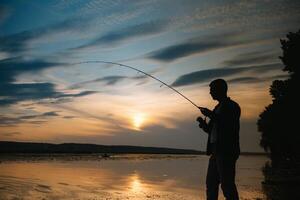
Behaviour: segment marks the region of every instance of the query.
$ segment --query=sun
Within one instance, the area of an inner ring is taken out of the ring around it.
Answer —
[[[145,120],[145,115],[141,113],[137,113],[133,115],[133,125],[134,129],[139,130],[140,130],[141,126],[144,124]]]

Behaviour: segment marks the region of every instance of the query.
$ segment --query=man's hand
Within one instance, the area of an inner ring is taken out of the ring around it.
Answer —
[[[201,112],[204,116],[211,117],[213,112],[210,110],[206,108],[202,107],[199,108]]]
[[[197,117],[196,121],[200,122],[199,123],[199,127],[202,128],[203,128],[203,127],[206,123],[204,119],[203,118],[199,116],[200,117]]]

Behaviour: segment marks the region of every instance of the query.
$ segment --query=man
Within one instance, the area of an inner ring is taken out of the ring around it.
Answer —
[[[235,183],[235,165],[240,153],[239,140],[239,131],[240,109],[239,105],[227,96],[227,84],[225,80],[221,79],[216,79],[210,83],[210,94],[214,100],[218,101],[218,105],[212,111],[206,108],[200,107],[200,110],[204,116],[210,119],[208,123],[200,117],[198,117],[199,127],[208,133],[207,151],[207,155],[211,155],[210,156],[206,180],[206,188],[207,200],[218,200],[218,195],[219,183],[221,187],[226,200],[239,200],[237,189]]]

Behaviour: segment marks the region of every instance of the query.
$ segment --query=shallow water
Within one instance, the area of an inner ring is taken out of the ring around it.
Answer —
[[[74,200],[72,199],[115,200],[122,200],[126,199],[139,200],[145,199],[170,200],[198,200],[205,199],[205,179],[208,161],[208,157],[203,155],[199,156],[144,155],[130,155],[114,156],[108,159],[101,159],[98,155],[90,156],[63,156],[23,157],[1,159],[0,170],[0,200],[13,199],[53,199]],[[261,182],[263,178],[261,168],[268,158],[262,156],[240,156],[237,165],[237,173],[236,180],[241,199],[264,199],[261,187]],[[219,199],[224,199],[221,190]]]

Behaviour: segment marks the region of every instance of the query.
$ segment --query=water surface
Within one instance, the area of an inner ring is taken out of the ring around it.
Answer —
[[[54,156],[32,157],[2,158],[0,166],[0,200],[13,199],[15,200],[20,199],[58,199],[69,200],[73,199],[114,200],[122,200],[126,199],[139,200],[147,199],[168,200],[200,200],[205,199],[205,179],[208,161],[208,156],[197,156],[145,155],[130,155],[114,156],[108,159],[101,159],[98,155],[88,156]],[[237,175],[236,180],[241,199],[264,199],[261,187],[261,182],[263,178],[261,168],[268,158],[261,156],[241,156],[238,161],[237,166]],[[224,199],[220,189],[220,195],[219,199]]]

